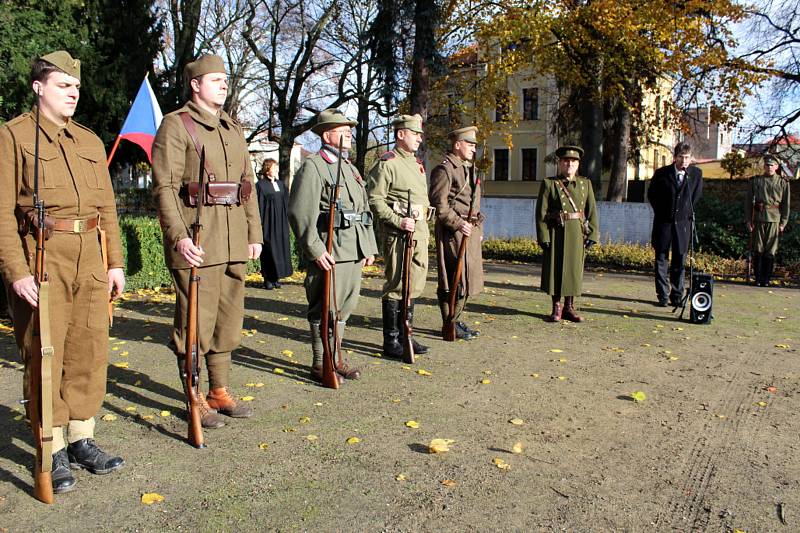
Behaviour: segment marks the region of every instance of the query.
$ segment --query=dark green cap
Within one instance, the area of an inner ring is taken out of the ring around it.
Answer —
[[[772,154],[768,154],[764,155],[763,160],[765,164],[779,164],[779,163],[778,159],[773,155]]]
[[[422,122],[422,117],[418,114],[413,115],[399,115],[393,119],[391,123],[395,131],[405,129],[418,133],[423,133]]]
[[[584,154],[584,150],[577,146],[569,145],[559,147],[556,151],[556,156],[560,159],[575,159],[580,160]]]
[[[78,59],[74,59],[67,51],[59,50],[40,57],[39,59],[52,65],[69,75],[80,80],[80,62]]]
[[[479,129],[475,126],[469,126],[454,130],[448,133],[448,138],[454,143],[458,141],[463,141],[474,144],[477,144],[476,134]]]

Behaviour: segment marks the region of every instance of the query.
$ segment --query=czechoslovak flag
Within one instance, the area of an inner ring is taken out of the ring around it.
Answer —
[[[163,116],[156,98],[146,76],[139,89],[108,159],[108,164],[110,164],[120,140],[125,139],[138,145],[146,152],[148,159],[152,164],[151,150],[156,132],[161,123]]]

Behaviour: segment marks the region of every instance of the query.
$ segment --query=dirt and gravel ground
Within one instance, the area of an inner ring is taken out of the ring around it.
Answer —
[[[208,449],[196,450],[185,444],[182,399],[173,357],[167,346],[172,303],[168,294],[133,297],[117,310],[110,353],[108,396],[101,411],[97,431],[100,444],[126,457],[125,469],[107,477],[78,472],[78,491],[57,497],[55,506],[43,506],[30,496],[31,437],[20,416],[21,375],[10,331],[0,339],[0,531],[564,531],[800,531],[799,385],[800,303],[797,289],[766,289],[718,283],[712,324],[699,326],[677,321],[670,310],[654,307],[652,281],[648,276],[587,272],[582,308],[586,323],[553,325],[543,322],[550,299],[537,290],[538,270],[526,265],[488,264],[486,293],[468,304],[467,320],[483,334],[472,342],[445,343],[435,337],[440,326],[432,276],[417,309],[417,333],[433,349],[413,367],[375,356],[380,350],[380,278],[366,278],[360,307],[350,323],[345,346],[365,377],[334,392],[310,383],[306,369],[310,358],[303,288],[295,283],[273,292],[249,287],[242,349],[235,353],[233,380],[237,396],[251,396],[255,416],[206,433]],[[428,454],[428,444],[434,438],[453,439],[449,453]],[[144,493],[159,493],[165,500],[146,506],[140,501]],[[632,402],[631,393],[644,392],[645,401]],[[511,452],[521,442],[522,453]]]

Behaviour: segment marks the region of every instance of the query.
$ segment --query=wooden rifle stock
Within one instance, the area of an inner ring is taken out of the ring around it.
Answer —
[[[198,292],[200,280],[197,266],[192,266],[190,271],[187,300],[187,308],[184,367],[182,374],[187,400],[188,442],[196,448],[205,448],[204,437],[201,424],[200,405],[200,354],[197,328],[198,324],[199,296]],[[200,235],[202,227],[200,215],[205,201],[204,178],[205,148],[201,150],[199,169],[199,186],[195,221],[192,225],[192,240],[195,247],[200,247]]]
[[[320,326],[320,336],[322,341],[323,353],[322,383],[325,388],[339,389],[339,379],[336,373],[333,350],[329,334],[331,327],[330,321],[331,315],[331,296],[336,287],[332,288],[333,272],[335,265],[330,269],[323,272],[323,297]],[[326,249],[327,253],[332,256],[333,250],[333,240],[335,228],[335,217],[339,194],[341,172],[342,146],[342,140],[340,136],[338,147],[336,181],[331,190],[328,214]],[[338,329],[335,323],[332,331],[336,332]],[[336,345],[338,350],[338,341]]]
[[[449,287],[448,310],[448,315],[443,325],[442,332],[443,340],[451,342],[456,341],[456,331],[455,316],[458,292],[458,288],[461,282],[465,259],[467,244],[470,236],[463,235],[459,247],[456,265],[452,280]],[[468,222],[472,220],[473,214],[475,196],[475,192],[479,184],[479,180],[472,184],[472,188],[470,201],[470,205],[467,217]],[[470,169],[470,182],[474,174],[474,164]]]
[[[52,414],[52,363],[54,351],[50,339],[49,294],[49,284],[45,268],[45,210],[44,203],[39,196],[39,144],[40,116],[37,94],[34,169],[34,206],[37,218],[36,231],[36,249],[34,271],[34,276],[39,292],[38,305],[33,317],[34,325],[33,342],[29,356],[27,412],[33,433],[36,456],[33,474],[34,481],[33,494],[35,498],[47,504],[52,504],[54,500],[52,484],[52,445],[53,437]]]
[[[747,268],[747,272],[746,283],[749,284],[751,280],[752,270],[752,259],[753,255],[752,250],[753,240],[753,236],[755,229],[754,221],[755,219],[755,190],[752,193],[752,200],[750,218],[750,227],[748,228],[749,234],[748,247]]]
[[[403,351],[402,362],[412,365],[415,361],[415,357],[412,340],[413,329],[409,319],[409,311],[411,303],[411,270],[414,248],[413,231],[407,231],[405,234],[405,243],[402,262],[401,315],[404,330],[403,345]],[[413,218],[411,204],[411,190],[409,189],[407,193],[407,203],[406,218]]]

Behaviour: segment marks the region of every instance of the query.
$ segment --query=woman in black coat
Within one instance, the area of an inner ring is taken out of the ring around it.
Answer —
[[[260,214],[262,223],[264,244],[260,258],[261,262],[261,270],[266,290],[270,290],[281,287],[279,279],[290,276],[293,272],[292,266],[288,219],[287,215],[288,195],[285,185],[278,177],[278,166],[276,160],[268,159],[263,162],[256,188]]]

